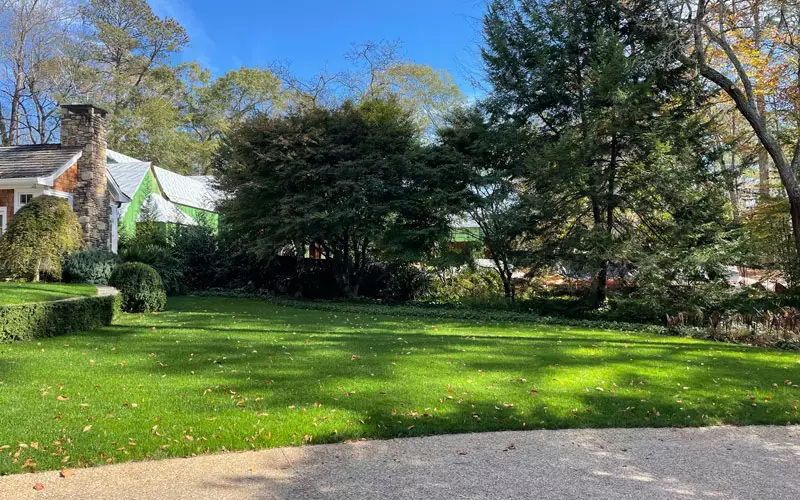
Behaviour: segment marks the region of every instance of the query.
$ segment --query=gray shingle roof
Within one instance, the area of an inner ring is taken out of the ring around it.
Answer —
[[[156,166],[153,169],[157,180],[167,199],[175,203],[209,211],[216,211],[216,205],[220,198],[220,193],[211,187],[208,182],[181,175]]]
[[[59,144],[49,144],[47,145],[36,145],[0,147],[0,179],[15,179],[48,177],[61,168],[77,159],[83,149],[79,147],[63,147]]]

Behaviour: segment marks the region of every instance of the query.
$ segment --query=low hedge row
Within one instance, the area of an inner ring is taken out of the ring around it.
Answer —
[[[44,303],[19,304],[0,306],[0,342],[5,342],[55,336],[93,329],[102,326],[110,325],[120,309],[120,295],[91,297]]]

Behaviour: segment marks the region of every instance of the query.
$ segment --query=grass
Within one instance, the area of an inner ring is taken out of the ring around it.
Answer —
[[[66,468],[143,459],[355,439],[515,429],[595,427],[690,426],[721,424],[800,424],[800,353],[653,335],[537,325],[431,319],[295,309],[253,300],[216,298],[171,298],[168,312],[156,315],[125,315],[116,325],[83,334],[0,346],[0,475],[30,470]]]
[[[5,305],[38,302],[45,302],[77,297],[85,297],[97,295],[97,291],[95,285],[53,283],[7,282],[0,282],[0,306]]]

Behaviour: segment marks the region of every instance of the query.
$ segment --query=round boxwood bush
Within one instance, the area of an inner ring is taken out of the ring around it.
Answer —
[[[166,292],[161,278],[152,267],[142,263],[130,262],[119,265],[113,272],[108,283],[119,290],[121,298],[121,309],[126,312],[147,312],[162,311],[166,304]]]
[[[64,280],[73,283],[85,283],[99,285],[104,285],[108,284],[111,275],[115,268],[122,263],[121,259],[115,254],[107,250],[101,249],[92,249],[73,254],[66,258],[63,269]]]

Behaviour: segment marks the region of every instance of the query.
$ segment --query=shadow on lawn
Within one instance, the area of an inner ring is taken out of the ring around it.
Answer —
[[[363,438],[387,438],[433,434],[545,428],[695,426],[713,424],[800,423],[796,402],[800,392],[783,384],[795,367],[747,355],[771,352],[760,349],[639,334],[607,334],[569,328],[574,334],[542,332],[537,324],[518,335],[439,333],[418,321],[373,321],[363,324],[292,309],[260,308],[259,314],[246,302],[228,304],[226,311],[198,313],[195,305],[152,316],[126,316],[123,323],[52,342],[72,344],[76,352],[119,348],[91,371],[94,376],[119,384],[137,385],[157,398],[175,397],[173,410],[204,428],[222,427],[237,440],[207,445],[213,450],[237,450],[303,443],[306,434],[314,444]],[[289,425],[294,433],[281,441],[246,441],[253,425],[267,429]],[[182,456],[197,452],[195,443],[181,443],[157,456]],[[147,436],[157,410],[130,421]],[[325,422],[332,415],[347,415],[334,426]],[[37,362],[30,356],[14,360],[15,365]],[[121,461],[141,457],[113,455]],[[442,321],[449,329],[460,323]],[[103,387],[112,394],[115,386]]]
[[[364,437],[384,438],[429,434],[539,428],[693,426],[720,423],[742,424],[800,422],[792,388],[783,387],[788,369],[745,358],[710,357],[708,353],[759,351],[734,345],[674,341],[668,343],[588,337],[555,340],[546,336],[441,335],[422,331],[397,333],[389,324],[358,333],[324,332],[292,327],[290,331],[272,327],[265,321],[264,327],[220,328],[188,324],[159,326],[172,333],[150,341],[142,351],[157,353],[151,364],[131,366],[147,374],[184,375],[191,371],[223,370],[211,376],[219,387],[246,395],[269,394],[264,405],[246,406],[242,411],[278,411],[317,403],[326,408],[364,416],[358,429],[318,430],[313,435],[314,442],[333,442]],[[492,397],[491,393],[449,387],[452,377],[481,377],[480,373],[501,377],[490,382],[520,389],[511,402]],[[396,396],[391,388],[410,382],[393,363],[418,366],[421,397],[406,393]],[[586,381],[586,391],[577,390],[568,378],[584,369],[600,369],[611,374],[603,376],[603,392],[595,388],[600,381]],[[446,376],[425,372],[425,367],[438,368],[450,360],[456,364]],[[219,338],[191,334],[199,329],[227,335]],[[351,386],[365,384],[369,390],[343,395]],[[603,351],[597,355],[573,353],[576,349]],[[126,327],[112,327],[115,335],[124,334]],[[208,385],[201,382],[194,389],[200,392]],[[431,385],[438,386],[439,394],[430,394]],[[563,391],[557,387],[561,378],[566,380]],[[720,380],[730,393],[720,393]],[[543,392],[535,388],[549,385],[554,387]],[[732,376],[740,377],[742,381],[729,382]],[[527,376],[526,384],[515,382]],[[662,370],[675,372],[666,377]],[[424,405],[437,406],[434,412]],[[248,354],[254,348],[259,356]]]

